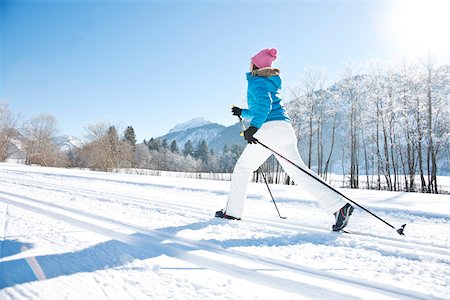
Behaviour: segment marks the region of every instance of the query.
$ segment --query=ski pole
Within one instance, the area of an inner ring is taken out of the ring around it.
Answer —
[[[264,174],[262,170],[260,169],[262,168],[258,168],[258,170],[261,174],[263,178],[268,190],[272,200],[274,204],[278,214],[281,219],[287,219],[287,217],[283,216],[285,217],[281,216],[281,215],[278,208],[271,191],[269,187],[268,183]]]
[[[261,174],[263,178],[270,195],[272,200],[274,204],[278,214],[281,219],[287,219],[287,217],[282,217],[280,213],[278,208],[271,191],[265,176],[263,172],[259,166],[258,170]],[[244,132],[246,129],[242,118],[239,114],[238,117],[243,130]],[[243,132],[241,132],[240,135],[243,136]],[[233,106],[234,108],[234,105]]]
[[[400,235],[404,235],[403,231],[406,225],[407,224],[403,224],[401,227],[397,229],[392,225],[386,221],[370,211],[361,205],[352,200],[327,183],[317,178],[290,160],[274,150],[262,143],[258,140],[256,138],[256,142],[273,153],[282,158],[299,169],[301,171],[308,175],[329,188],[341,196],[345,199],[354,204],[368,213],[384,223],[393,229]]]

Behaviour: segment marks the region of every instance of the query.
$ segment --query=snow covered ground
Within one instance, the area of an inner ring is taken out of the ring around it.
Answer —
[[[450,299],[450,196],[355,190],[342,190],[345,194],[396,226],[406,223],[405,236],[400,236],[392,229],[360,209],[355,210],[348,227],[352,234],[330,233],[333,217],[325,214],[301,187],[275,185],[271,187],[281,213],[287,220],[279,218],[264,184],[250,184],[243,221],[230,221],[212,218],[214,212],[225,205],[230,182],[131,175],[0,164],[0,299]]]

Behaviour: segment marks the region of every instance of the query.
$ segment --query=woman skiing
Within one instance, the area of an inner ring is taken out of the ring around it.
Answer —
[[[271,156],[272,152],[257,143],[259,141],[281,154],[320,180],[323,180],[306,167],[299,154],[297,147],[297,139],[290,120],[282,106],[279,94],[281,87],[281,80],[278,69],[272,67],[272,63],[277,57],[277,49],[264,49],[251,58],[250,71],[246,75],[248,83],[247,96],[248,109],[233,107],[232,114],[250,120],[250,127],[244,131],[244,137],[248,144],[241,155],[236,164],[232,176],[229,197],[225,209],[216,212],[215,217],[238,220],[242,217],[249,179],[254,171]],[[348,220],[354,208],[344,200],[341,196],[313,178],[303,173],[293,165],[275,155],[284,170],[292,179],[296,183],[308,188],[323,209],[330,213],[334,213],[336,221],[332,228],[335,232],[341,230],[348,224]]]

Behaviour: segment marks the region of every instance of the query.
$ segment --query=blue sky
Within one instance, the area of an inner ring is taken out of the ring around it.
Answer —
[[[392,43],[388,17],[393,5],[391,1],[244,1],[61,1],[36,1],[1,1],[1,57],[0,100],[8,102],[10,109],[28,119],[40,113],[52,113],[57,119],[61,133],[83,137],[87,125],[99,122],[106,122],[123,126],[133,126],[140,141],[165,134],[174,125],[196,117],[204,117],[210,121],[229,126],[237,121],[229,113],[231,104],[241,105],[245,103],[246,83],[245,76],[251,56],[266,47],[276,47],[279,51],[279,58],[273,65],[281,69],[284,87],[295,86],[307,65],[326,67],[332,77],[337,75],[339,68],[350,59],[362,64],[373,58],[387,59],[398,55],[398,48]]]

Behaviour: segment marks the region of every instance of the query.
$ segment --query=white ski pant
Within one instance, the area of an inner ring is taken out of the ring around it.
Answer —
[[[232,176],[229,197],[225,210],[226,214],[238,218],[242,217],[244,206],[244,201],[247,195],[248,183],[254,171],[270,157],[273,153],[269,150],[258,144],[248,144],[241,155],[236,164]],[[285,121],[271,121],[264,124],[254,135],[259,141],[290,160],[311,174],[320,181],[324,181],[319,176],[307,168],[300,156],[297,147],[297,139],[294,131],[290,123]],[[315,179],[304,173],[296,167],[279,156],[275,155],[284,170],[296,184],[300,185],[306,189],[318,202],[321,208],[331,214],[337,211],[347,203],[341,196]]]

